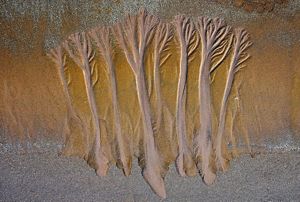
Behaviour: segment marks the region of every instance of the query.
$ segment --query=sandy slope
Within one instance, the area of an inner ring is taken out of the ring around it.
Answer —
[[[58,157],[55,152],[47,152],[45,153],[22,154],[8,153],[0,154],[0,201],[158,201],[160,200],[150,189],[141,176],[139,167],[135,164],[133,173],[129,178],[124,177],[120,170],[114,167],[111,169],[108,177],[101,178],[96,176],[94,171],[82,160],[75,158]],[[210,187],[205,186],[202,182],[199,177],[187,178],[179,177],[173,166],[165,178],[168,197],[166,201],[300,201],[300,153],[290,152],[291,153],[273,154],[262,154],[253,158],[246,156],[236,160],[231,163],[231,169],[225,174],[219,174],[216,184]]]

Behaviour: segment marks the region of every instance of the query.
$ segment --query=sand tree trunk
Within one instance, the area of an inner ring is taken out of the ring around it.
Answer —
[[[85,86],[86,91],[89,105],[91,111],[92,117],[93,126],[95,135],[94,149],[94,153],[96,166],[96,170],[97,174],[101,176],[105,176],[107,172],[108,168],[108,164],[109,162],[105,155],[104,151],[102,150],[100,142],[101,134],[100,127],[99,118],[97,110],[96,100],[94,95],[93,88],[94,84],[97,82],[97,78],[93,83],[92,80],[92,72],[91,63],[93,59],[94,55],[92,50],[92,46],[89,40],[84,32],[82,33],[75,33],[69,37],[69,43],[67,42],[64,43],[65,48],[68,52],[70,56],[74,61],[81,69],[83,73]],[[74,46],[73,49],[69,46]]]
[[[151,113],[149,97],[147,92],[144,68],[144,63],[145,51],[153,35],[153,30],[158,24],[159,20],[152,15],[148,15],[144,9],[139,11],[138,15],[129,15],[123,24],[117,24],[114,30],[116,37],[120,44],[124,52],[128,62],[134,74],[136,84],[138,99],[142,117],[144,136],[145,167],[143,170],[144,179],[148,182],[151,187],[160,197],[165,198],[166,196],[165,188],[163,179],[161,176],[161,160],[155,145],[154,136],[151,119]]]
[[[118,99],[117,92],[117,85],[115,73],[115,67],[113,63],[112,54],[112,50],[110,36],[110,27],[104,27],[102,28],[95,28],[90,32],[90,36],[94,39],[96,43],[100,53],[105,60],[110,83],[112,100],[113,111],[114,121],[114,127],[117,140],[120,158],[124,174],[127,176],[130,175],[131,165],[131,155],[129,149],[128,142],[124,136],[122,129],[121,122],[121,118]],[[126,147],[127,144],[127,149]]]
[[[230,31],[230,27],[226,26],[225,22],[218,18],[211,20],[211,19],[199,17],[197,23],[198,30],[200,35],[202,46],[202,54],[200,67],[199,74],[198,86],[199,92],[199,102],[200,128],[199,135],[195,139],[197,147],[197,158],[201,157],[202,163],[201,168],[204,181],[207,184],[211,184],[214,182],[216,175],[212,170],[210,166],[210,162],[212,147],[212,143],[211,139],[212,133],[211,101],[210,78],[210,73],[216,69],[219,65],[225,58],[230,48],[230,44],[226,45],[226,38]],[[218,55],[222,55],[218,62],[214,63],[214,58],[215,60]]]
[[[163,111],[162,106],[163,108],[163,102],[161,94],[160,69],[160,68],[167,60],[170,57],[171,53],[167,54],[161,61],[162,54],[168,50],[168,44],[171,40],[173,36],[173,31],[172,33],[171,25],[166,23],[160,23],[157,27],[154,42],[154,87],[156,99],[156,127],[159,128],[161,127],[162,115]]]
[[[230,94],[234,79],[235,73],[239,71],[240,68],[244,67],[242,64],[251,56],[245,52],[248,47],[251,46],[251,42],[249,40],[249,36],[247,32],[243,29],[235,29],[234,32],[234,47],[233,54],[228,72],[225,88],[221,104],[217,134],[216,145],[216,157],[217,161],[220,165],[220,166],[223,170],[227,170],[228,166],[227,160],[222,156],[222,138],[224,133],[225,127],[225,120],[229,94]]]
[[[177,90],[176,105],[176,128],[178,140],[178,155],[176,160],[176,164],[178,171],[181,176],[185,176],[187,170],[196,170],[196,166],[193,160],[192,155],[187,143],[186,136],[186,116],[185,118],[186,89],[188,65],[188,58],[195,50],[198,45],[198,38],[195,34],[194,24],[190,20],[190,19],[183,16],[175,16],[175,23],[176,31],[180,44],[181,53],[180,58],[180,70]],[[193,47],[189,46],[193,45]]]

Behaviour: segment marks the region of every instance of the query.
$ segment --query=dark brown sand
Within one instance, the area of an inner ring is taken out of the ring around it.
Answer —
[[[98,177],[93,170],[83,160],[72,157],[59,157],[56,152],[51,152],[47,152],[26,154],[19,154],[12,152],[0,153],[0,201],[160,201],[160,198],[154,194],[146,183],[141,175],[141,171],[136,162],[134,163],[132,175],[128,177],[123,176],[122,171],[114,167],[111,168],[107,177]],[[213,185],[208,187],[202,182],[200,177],[179,177],[173,165],[165,178],[167,193],[167,199],[164,201],[300,201],[300,152],[287,152],[285,153],[277,153],[261,154],[252,159],[250,156],[243,156],[231,162],[231,167],[227,173],[218,173],[217,182]]]

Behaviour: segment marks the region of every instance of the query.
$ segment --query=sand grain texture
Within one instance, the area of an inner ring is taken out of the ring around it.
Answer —
[[[93,169],[88,166],[84,161],[78,158],[74,158],[58,157],[56,152],[49,152],[26,154],[21,155],[11,152],[11,153],[0,153],[0,201],[129,201],[160,201],[160,198],[154,194],[141,175],[141,171],[135,161],[133,166],[132,175],[128,177],[124,176],[121,170],[114,168],[110,170],[108,176],[101,178],[97,176]],[[297,201],[300,197],[300,154],[295,152],[283,153],[264,154],[258,155],[254,158],[247,156],[232,161],[230,170],[228,172],[221,174],[213,186],[208,187],[197,177],[180,177],[173,165],[167,174],[165,180],[168,197],[165,201],[267,201]]]

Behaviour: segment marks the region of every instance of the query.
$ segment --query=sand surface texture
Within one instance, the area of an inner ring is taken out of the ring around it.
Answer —
[[[115,167],[111,168],[107,177],[99,178],[95,173],[83,160],[76,158],[58,157],[57,152],[45,152],[28,154],[4,153],[0,154],[0,201],[160,201],[160,198],[153,193],[142,177],[140,168],[136,165],[133,166],[132,176],[126,177]],[[243,156],[231,162],[231,169],[225,173],[220,173],[216,183],[212,186],[208,187],[202,182],[200,177],[179,177],[173,165],[165,178],[168,198],[164,201],[299,201],[300,197],[300,152],[283,153],[261,154],[252,159],[250,156]]]

